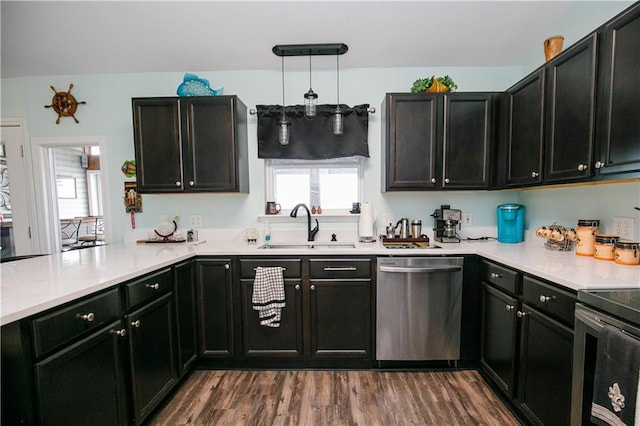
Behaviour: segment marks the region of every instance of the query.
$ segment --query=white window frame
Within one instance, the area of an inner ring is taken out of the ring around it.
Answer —
[[[303,160],[281,159],[265,159],[265,192],[266,198],[265,202],[274,200],[274,169],[290,168],[292,169],[301,168],[357,168],[357,173],[358,199],[353,201],[363,202],[364,193],[364,174],[365,162],[362,156],[347,157],[323,160]],[[350,206],[349,208],[341,209],[323,209],[323,214],[348,214]],[[283,209],[283,213],[287,213],[291,209]]]

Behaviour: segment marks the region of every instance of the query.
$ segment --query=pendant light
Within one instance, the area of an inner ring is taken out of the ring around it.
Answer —
[[[283,97],[282,102],[282,114],[281,118],[279,122],[279,143],[282,145],[289,145],[289,127],[290,123],[286,120],[285,109],[285,94],[284,71],[284,55],[282,58],[282,93]]]
[[[340,108],[339,95],[339,57],[340,56],[336,55],[337,67],[337,101],[336,110],[334,111],[333,124],[333,135],[339,135],[343,134],[343,117],[342,112]]]
[[[309,57],[309,83],[310,87],[308,92],[304,94],[305,116],[310,119],[315,118],[317,111],[317,101],[318,95],[312,90],[311,77],[311,54]]]

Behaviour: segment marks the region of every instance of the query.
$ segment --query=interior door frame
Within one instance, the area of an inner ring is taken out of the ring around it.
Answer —
[[[61,239],[59,226],[53,226],[60,221],[57,206],[56,180],[55,173],[55,160],[52,154],[52,149],[56,148],[86,146],[100,146],[100,163],[101,185],[103,197],[103,206],[105,229],[105,245],[111,241],[111,231],[109,191],[108,178],[106,140],[103,136],[82,136],[80,137],[58,137],[32,138],[32,143],[35,185],[37,199],[42,207],[38,211],[37,218],[40,231],[41,248],[50,253],[57,253],[62,251],[59,243]]]
[[[22,147],[22,161],[20,173],[24,181],[23,183],[26,188],[26,216],[30,243],[23,244],[21,248],[16,246],[16,255],[25,255],[41,253],[40,234],[36,218],[36,200],[34,196],[35,192],[33,174],[33,167],[32,158],[26,123],[26,119],[22,118],[0,118],[0,127],[18,127],[21,131],[22,139],[21,143]],[[16,170],[14,170],[14,176],[16,176]],[[28,253],[24,250],[31,250]]]

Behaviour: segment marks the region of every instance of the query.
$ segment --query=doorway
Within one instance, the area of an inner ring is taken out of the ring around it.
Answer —
[[[103,165],[107,163],[104,137],[76,137],[74,138],[32,138],[34,158],[34,175],[36,183],[36,196],[42,208],[38,212],[38,223],[41,230],[41,247],[45,252],[54,253],[63,251],[62,240],[66,240],[61,229],[76,218],[99,218],[101,226],[101,244],[110,242],[109,199],[103,194],[109,194],[107,170]],[[64,247],[65,250],[74,245],[70,244]],[[78,225],[80,233],[82,228]]]

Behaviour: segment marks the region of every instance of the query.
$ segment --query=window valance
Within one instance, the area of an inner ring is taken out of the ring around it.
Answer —
[[[286,119],[290,122],[290,144],[281,146],[278,141],[279,120],[282,116],[282,106],[276,105],[256,105],[258,120],[258,158],[300,159],[315,160],[345,157],[357,155],[369,158],[368,141],[368,103],[352,107],[340,105],[343,115],[344,131],[342,135],[334,135],[332,129],[333,114],[336,109],[336,105],[317,105],[317,115],[313,120],[305,117],[303,105],[285,106]]]

